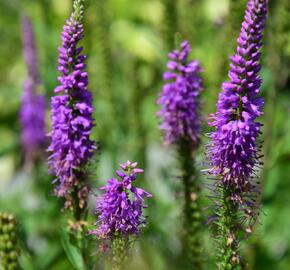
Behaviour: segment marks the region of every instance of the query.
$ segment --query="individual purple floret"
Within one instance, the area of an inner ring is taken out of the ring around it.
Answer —
[[[56,95],[52,97],[51,102],[52,124],[51,139],[51,143],[48,149],[51,153],[49,160],[49,165],[51,170],[57,177],[58,185],[55,190],[57,196],[65,197],[66,201],[66,207],[73,207],[72,193],[78,193],[79,207],[82,208],[87,194],[87,190],[84,179],[84,170],[93,154],[96,147],[94,143],[90,138],[91,130],[94,125],[92,115],[93,111],[92,102],[92,96],[90,92],[87,88],[88,82],[88,76],[85,63],[86,56],[80,52],[84,49],[78,46],[79,41],[83,38],[83,25],[81,22],[81,16],[76,10],[63,28],[62,37],[62,46],[59,48],[58,69],[61,74],[58,78],[60,85],[56,87],[54,91]]]
[[[233,200],[240,204],[244,200],[243,196],[249,196],[254,189],[254,184],[251,178],[255,170],[255,166],[259,164],[259,148],[257,145],[257,140],[261,127],[260,123],[256,122],[256,118],[262,115],[262,108],[264,103],[263,98],[259,97],[260,88],[262,81],[259,75],[260,68],[260,49],[262,45],[263,29],[264,29],[267,13],[267,0],[249,0],[247,6],[239,38],[237,40],[238,45],[235,55],[231,57],[231,61],[229,75],[230,82],[224,82],[222,86],[223,91],[219,95],[219,99],[217,105],[217,112],[213,117],[213,121],[209,124],[215,127],[215,131],[211,135],[210,156],[212,163],[212,167],[209,173],[220,177],[219,186],[228,187],[231,191]]]
[[[145,225],[145,219],[142,213],[143,208],[147,207],[144,203],[144,197],[152,197],[152,195],[142,189],[133,186],[133,181],[136,179],[137,175],[143,173],[142,169],[137,168],[137,162],[132,163],[128,161],[125,163],[120,165],[122,171],[118,170],[115,172],[121,181],[119,181],[115,178],[109,179],[106,186],[100,188],[106,192],[101,197],[97,198],[96,207],[96,212],[99,216],[96,224],[97,229],[90,232],[91,234],[95,234],[98,238],[109,239],[117,235],[127,236],[134,235],[139,235],[141,225]]]
[[[188,56],[191,50],[189,43],[187,41],[183,41],[180,46],[180,50],[175,50],[168,55],[170,60],[167,64],[168,71],[164,73],[164,79],[167,83],[163,87],[162,92],[157,102],[161,106],[161,110],[158,112],[158,116],[162,118],[162,123],[159,127],[164,131],[165,143],[170,144],[175,144],[182,140],[186,140],[190,142],[193,148],[198,144],[200,137],[200,121],[199,110],[200,104],[199,97],[200,93],[203,89],[202,80],[199,74],[202,70],[198,61],[189,61]]]
[[[40,82],[39,75],[36,49],[32,26],[27,16],[23,16],[22,19],[23,43],[23,51],[28,71],[28,77],[24,83],[23,88],[23,93],[21,103],[20,115],[21,129],[21,141],[25,154],[26,161],[32,161],[42,153],[46,139],[45,120],[46,101],[44,96],[36,92]]]

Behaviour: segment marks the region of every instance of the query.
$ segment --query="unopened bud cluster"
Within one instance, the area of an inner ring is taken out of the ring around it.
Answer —
[[[7,270],[16,270],[21,269],[19,263],[18,259],[19,255],[19,252],[17,248],[17,240],[15,231],[16,229],[16,221],[13,215],[6,213],[0,213],[0,269]]]

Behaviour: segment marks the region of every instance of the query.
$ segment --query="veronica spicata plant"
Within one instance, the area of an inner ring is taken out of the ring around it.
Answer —
[[[37,93],[37,89],[40,85],[40,78],[38,64],[37,54],[34,35],[32,25],[28,17],[26,16],[22,16],[22,30],[23,48],[23,52],[28,72],[27,77],[23,85],[23,93],[21,103],[20,115],[21,131],[21,141],[25,157],[25,161],[31,164],[39,157],[43,154],[46,140],[45,116],[46,106],[46,102],[45,97],[41,94]]]
[[[160,127],[164,132],[164,143],[176,146],[182,172],[182,178],[184,186],[184,229],[185,233],[184,238],[185,243],[184,248],[192,264],[196,269],[200,269],[202,264],[201,241],[201,227],[200,190],[200,184],[195,167],[195,153],[200,143],[201,123],[201,119],[199,114],[200,106],[200,93],[203,89],[202,82],[200,75],[202,71],[198,61],[192,61],[188,60],[189,54],[191,50],[189,43],[187,41],[183,41],[180,46],[180,50],[175,50],[169,54],[169,60],[167,65],[168,71],[164,73],[165,84],[157,102],[162,107],[158,114],[162,121]]]
[[[57,178],[55,192],[57,196],[65,198],[65,207],[73,209],[79,219],[80,211],[85,208],[88,193],[86,169],[89,162],[96,148],[95,144],[90,138],[91,133],[94,123],[92,116],[93,111],[92,102],[92,93],[87,89],[88,81],[88,74],[86,71],[86,55],[82,54],[83,47],[79,46],[79,42],[83,39],[84,34],[84,30],[82,22],[83,16],[83,1],[77,0],[74,3],[74,10],[70,18],[63,27],[62,38],[62,46],[59,48],[58,69],[61,74],[58,78],[60,84],[54,90],[55,95],[51,100],[51,110],[52,130],[50,134],[51,138],[51,143],[48,149],[51,154],[49,160],[49,165],[52,172]]]
[[[117,170],[116,174],[120,179],[120,181],[114,178],[109,179],[106,185],[100,189],[104,190],[104,194],[96,199],[96,213],[98,216],[98,220],[96,223],[97,228],[89,233],[96,235],[98,239],[102,242],[101,247],[108,245],[111,251],[114,268],[118,269],[118,265],[121,267],[127,257],[130,250],[130,246],[135,237],[140,235],[141,227],[146,224],[146,220],[143,214],[143,209],[147,207],[144,201],[145,197],[152,197],[152,195],[140,188],[135,187],[133,184],[139,174],[143,173],[142,169],[137,168],[137,162],[133,163],[129,161],[120,165],[121,170]]]
[[[210,124],[216,130],[210,134],[211,142],[209,146],[209,157],[213,166],[209,171],[216,179],[215,189],[217,198],[218,238],[219,257],[218,265],[219,269],[241,269],[241,263],[239,249],[241,237],[250,232],[257,217],[257,209],[256,198],[259,191],[256,181],[256,169],[261,164],[260,159],[261,155],[257,139],[261,131],[261,124],[255,120],[261,115],[264,103],[263,98],[259,97],[260,89],[262,81],[259,75],[260,67],[260,60],[263,32],[266,20],[268,0],[248,0],[239,38],[236,52],[230,59],[229,82],[224,81],[217,105],[217,112],[213,115]]]

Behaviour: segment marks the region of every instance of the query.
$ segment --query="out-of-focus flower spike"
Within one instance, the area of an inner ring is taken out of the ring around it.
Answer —
[[[180,50],[175,50],[169,54],[169,58],[171,58],[167,64],[168,71],[164,73],[163,78],[166,82],[157,102],[161,107],[161,109],[158,113],[158,115],[162,120],[160,127],[164,132],[164,140],[166,144],[178,144],[181,140],[186,140],[190,143],[192,148],[197,147],[200,137],[200,120],[199,111],[200,107],[199,94],[203,90],[202,81],[200,74],[202,71],[198,61],[189,61],[188,57],[191,50],[189,43],[187,41],[183,41],[180,46]]]
[[[28,72],[28,75],[23,85],[23,93],[21,103],[20,115],[21,131],[21,141],[25,156],[25,162],[32,164],[38,158],[43,154],[46,140],[45,116],[46,104],[45,96],[37,93],[37,89],[40,85],[40,79],[36,47],[32,25],[28,17],[23,15],[22,18],[22,30],[23,48],[23,52]]]

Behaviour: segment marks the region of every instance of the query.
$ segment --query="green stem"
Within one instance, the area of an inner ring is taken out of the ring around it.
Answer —
[[[205,21],[203,8],[205,0],[180,0],[180,14],[178,18],[179,20],[179,29],[182,35],[185,39],[189,40],[191,44],[197,44],[201,42],[201,37],[200,33],[204,32]]]
[[[219,250],[217,266],[219,270],[238,270],[242,269],[240,257],[239,252],[239,234],[240,228],[238,220],[238,204],[234,202],[231,198],[231,193],[229,189],[224,188],[222,191],[221,200],[221,205],[219,206],[218,213],[219,220],[218,223],[218,252]]]
[[[54,25],[54,19],[56,15],[53,10],[52,5],[52,1],[48,0],[39,1],[41,16],[44,28],[42,32],[47,34],[42,36],[43,41],[42,46],[38,46],[43,48],[44,54],[42,62],[41,68],[43,76],[41,78],[44,86],[45,94],[50,98],[53,92],[52,90],[55,86],[55,79],[57,76],[57,72],[55,68],[56,50],[50,49],[58,44],[54,44],[51,38]]]
[[[129,238],[124,237],[120,235],[117,235],[112,241],[111,251],[112,253],[112,269],[115,270],[120,270],[125,269],[124,266],[129,256],[130,245],[130,241]]]
[[[132,105],[131,108],[130,114],[128,117],[131,122],[132,128],[132,135],[134,135],[134,148],[135,152],[133,154],[134,159],[138,160],[139,165],[146,170],[146,156],[147,138],[147,134],[146,129],[144,126],[142,115],[142,106],[147,94],[149,90],[143,85],[140,79],[140,73],[142,69],[142,65],[145,65],[138,58],[133,58],[131,65],[131,88],[130,101]]]
[[[200,185],[195,168],[194,163],[193,152],[189,143],[184,141],[179,144],[179,156],[181,164],[183,185],[184,187],[184,228],[185,234],[184,249],[194,269],[203,269],[202,248],[202,235],[201,231],[202,221],[201,209],[200,196],[201,190]]]
[[[86,204],[82,209],[80,206],[80,200],[78,196],[78,192],[79,190],[76,186],[73,194],[74,200],[73,211],[74,221],[75,223],[79,223],[87,220],[87,213]],[[73,233],[74,239],[75,237],[75,242],[81,253],[83,259],[84,265],[84,270],[90,268],[88,268],[87,245],[86,238],[81,228],[81,231],[77,231]]]
[[[178,1],[176,0],[163,0],[164,5],[165,9],[164,20],[165,20],[164,27],[164,39],[168,50],[172,50],[175,46],[175,36],[178,31],[178,18],[177,5]]]
[[[101,132],[99,137],[103,138],[104,147],[109,149],[111,153],[112,165],[113,167],[117,165],[118,149],[118,145],[120,130],[121,114],[119,112],[120,110],[118,105],[119,101],[114,90],[114,64],[112,53],[112,46],[110,30],[111,21],[109,1],[105,1],[96,1],[95,6],[94,4],[96,15],[94,18],[94,34],[93,42],[97,55],[97,66],[96,70],[98,74],[96,84],[97,89],[98,87],[98,96],[101,96],[107,106],[106,115],[107,120],[103,122],[104,128],[98,132]]]

